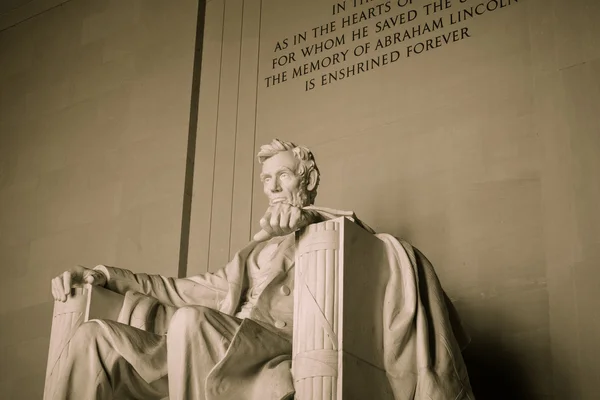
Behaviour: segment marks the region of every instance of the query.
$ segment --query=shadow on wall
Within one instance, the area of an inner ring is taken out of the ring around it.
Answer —
[[[550,398],[534,392],[533,384],[528,380],[528,373],[519,360],[523,358],[525,354],[517,354],[498,342],[491,340],[483,342],[474,339],[463,353],[464,359],[468,369],[470,380],[476,400],[545,400]]]

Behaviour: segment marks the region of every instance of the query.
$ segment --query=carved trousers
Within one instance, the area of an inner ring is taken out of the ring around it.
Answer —
[[[67,348],[66,362],[61,366],[60,377],[53,393],[49,394],[48,399],[65,400],[162,399],[168,395],[170,400],[205,399],[205,383],[207,375],[224,356],[242,320],[205,307],[196,306],[179,308],[171,319],[167,336],[161,336],[112,321],[92,320],[80,325]]]

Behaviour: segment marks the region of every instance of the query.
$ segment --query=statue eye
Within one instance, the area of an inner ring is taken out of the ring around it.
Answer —
[[[289,174],[287,173],[282,173],[280,176],[280,178],[288,179],[289,178]]]
[[[271,178],[269,177],[265,177],[264,179],[263,177],[263,182],[265,183],[269,183],[271,180]]]

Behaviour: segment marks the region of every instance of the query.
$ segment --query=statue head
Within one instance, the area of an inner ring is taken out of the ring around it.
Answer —
[[[293,143],[275,139],[270,143],[262,146],[257,155],[259,162],[262,166],[261,178],[264,192],[269,199],[270,204],[287,203],[300,207],[314,204],[320,178],[318,169],[312,153],[307,147],[297,146]]]

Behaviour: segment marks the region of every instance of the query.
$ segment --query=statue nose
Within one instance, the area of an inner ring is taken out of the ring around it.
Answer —
[[[269,184],[269,188],[268,186],[269,191],[274,192],[280,192],[281,190],[281,188],[278,181],[275,179],[273,179]]]

